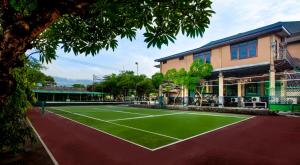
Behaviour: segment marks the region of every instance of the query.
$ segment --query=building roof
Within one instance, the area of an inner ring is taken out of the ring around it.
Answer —
[[[267,34],[273,33],[277,33],[282,32],[281,36],[282,35],[288,36],[292,36],[300,34],[300,21],[294,21],[290,22],[279,22],[259,28],[245,32],[241,33],[228,37],[213,41],[210,42],[198,48],[183,52],[169,56],[154,60],[157,62],[159,62],[167,60],[176,58],[190,54],[197,53],[209,50],[213,48],[218,47],[224,45],[231,44],[251,39]]]

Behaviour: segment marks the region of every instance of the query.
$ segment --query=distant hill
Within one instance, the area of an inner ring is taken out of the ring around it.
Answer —
[[[69,87],[73,85],[74,84],[80,84],[89,85],[93,83],[93,81],[92,80],[84,79],[71,79],[60,77],[58,77],[54,76],[55,82],[56,82],[58,86],[67,86]]]

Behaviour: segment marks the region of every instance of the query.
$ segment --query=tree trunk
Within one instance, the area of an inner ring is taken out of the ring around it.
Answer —
[[[173,106],[174,105],[176,104],[176,100],[179,96],[181,93],[181,88],[178,93],[174,98]]]
[[[199,100],[198,98],[198,102],[200,106],[202,106],[203,98],[203,91],[204,87],[201,87],[201,91],[198,91],[196,87],[196,92],[197,92],[200,98]]]
[[[16,82],[11,74],[11,71],[17,66],[10,66],[8,61],[7,63],[7,60],[9,59],[3,59],[2,57],[0,65],[0,106],[2,111],[2,108],[6,105],[9,95],[10,97],[15,90],[16,86]]]
[[[8,20],[3,20],[2,29],[3,27],[3,33],[0,37],[0,90],[1,88],[0,97],[0,104],[2,108],[7,101],[8,97],[12,94],[15,89],[15,81],[12,76],[11,73],[13,69],[19,67],[23,67],[23,63],[20,60],[20,56],[24,54],[27,50],[32,48],[31,42],[41,33],[47,28],[56,20],[59,18],[60,14],[58,11],[54,10],[49,12],[44,12],[40,17],[44,16],[43,20],[34,20],[26,21],[21,18],[15,22],[11,22]],[[7,14],[5,11],[5,9],[3,14]],[[37,23],[33,26],[32,23]]]
[[[24,16],[16,11],[9,5],[9,0],[1,1],[1,24],[0,45],[0,136],[0,153],[4,147],[4,149],[10,149],[15,150],[25,141],[27,136],[30,134],[30,130],[22,125],[26,122],[24,109],[25,110],[27,103],[25,105],[26,94],[22,93],[24,89],[20,85],[20,77],[16,80],[12,72],[13,72],[15,68],[22,68],[24,64],[24,53],[33,47],[32,43],[36,38],[59,18],[62,14],[66,13],[70,14],[83,15],[87,9],[87,7],[95,0],[90,0],[89,3],[84,0],[74,0],[70,1],[62,0],[37,0],[37,8],[28,15]],[[23,100],[19,102],[19,105],[17,100]],[[30,91],[30,88],[25,90]],[[18,73],[19,75],[23,73]]]
[[[199,99],[198,97],[197,101],[199,104],[199,106],[202,106],[202,95],[197,89],[196,87],[196,90],[195,90],[199,96],[201,98]]]
[[[7,98],[15,89],[15,81],[12,76],[11,73],[12,70],[17,67],[23,67],[19,60],[20,55],[24,54],[27,50],[32,48],[31,42],[36,39],[41,33],[51,25],[62,15],[66,13],[80,16],[84,17],[89,6],[95,2],[95,0],[75,0],[71,1],[61,0],[39,0],[36,2],[38,6],[36,10],[31,12],[29,16],[22,16],[22,14],[18,13],[8,5],[9,1],[5,0],[7,1],[2,1],[1,16],[1,27],[3,30],[3,34],[0,34],[0,101],[0,106],[2,107],[6,104]]]

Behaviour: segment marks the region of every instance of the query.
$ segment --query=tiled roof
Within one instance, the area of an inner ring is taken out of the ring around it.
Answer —
[[[268,33],[284,31],[289,35],[294,36],[292,35],[300,34],[300,21],[294,21],[290,22],[279,22],[259,28],[245,32],[241,33],[228,37],[210,42],[198,48],[183,52],[169,56],[154,60],[157,62],[161,62],[162,61],[171,59],[176,58],[190,54],[208,50],[212,48],[227,44],[230,44],[257,37]]]

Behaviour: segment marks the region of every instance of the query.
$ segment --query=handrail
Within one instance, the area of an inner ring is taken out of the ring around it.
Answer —
[[[288,48],[280,48],[278,53],[275,58],[277,60],[286,60],[292,67],[296,67],[297,66],[294,62],[293,58],[287,49]]]
[[[289,62],[292,67],[296,67],[296,63],[295,65],[293,58],[290,54],[288,50],[286,50],[286,56],[285,57],[288,62]]]

